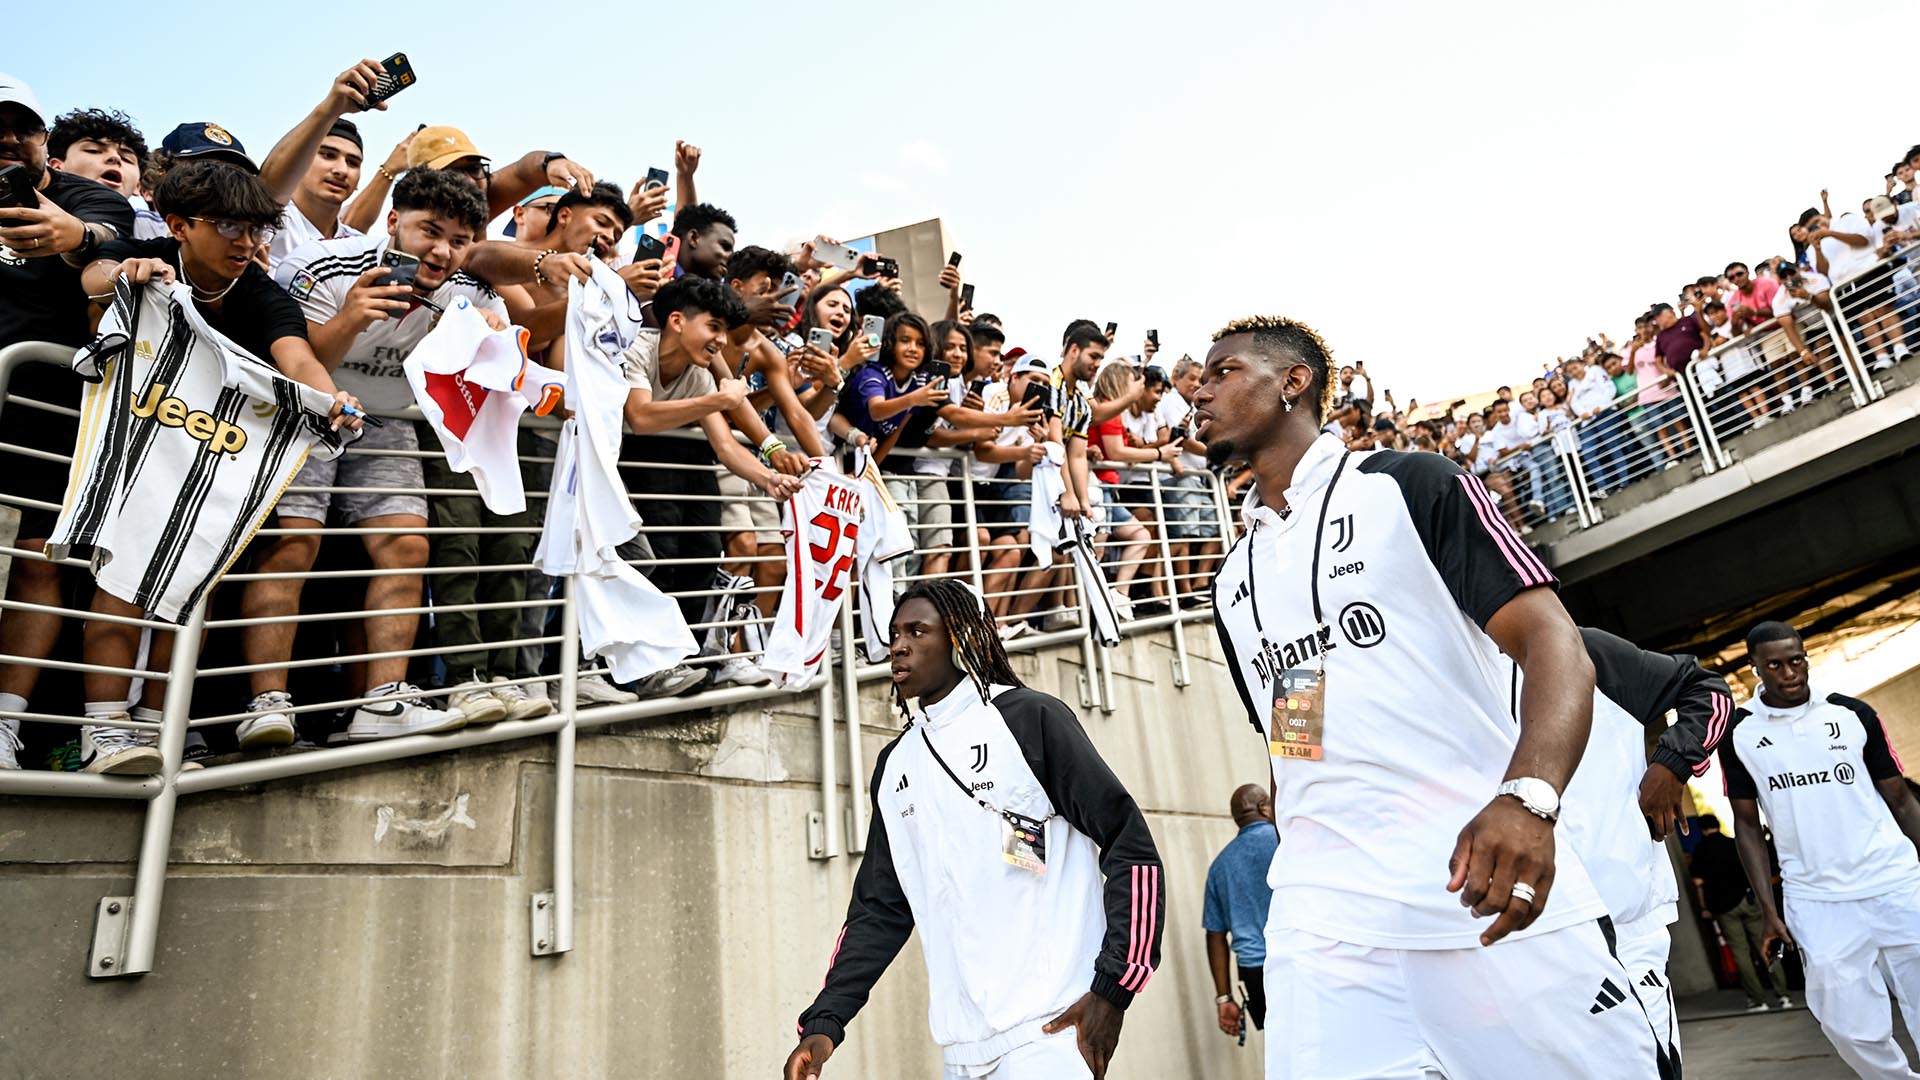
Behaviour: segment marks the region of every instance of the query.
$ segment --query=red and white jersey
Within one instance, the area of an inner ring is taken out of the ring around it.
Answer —
[[[862,635],[868,643],[869,660],[879,661],[872,653],[883,648],[893,609],[890,571],[885,563],[912,551],[911,537],[904,516],[881,485],[868,477],[869,467],[851,476],[841,473],[831,459],[815,458],[801,490],[782,507],[788,567],[780,605],[759,667],[781,688],[798,688],[811,680],[823,659],[848,588],[856,579],[862,592]]]
[[[402,363],[418,405],[439,436],[452,471],[471,474],[486,508],[496,514],[517,514],[526,508],[517,450],[520,415],[529,409],[544,417],[561,402],[564,376],[532,362],[525,353],[527,331],[516,326],[495,333],[467,298],[457,296],[436,325]]]

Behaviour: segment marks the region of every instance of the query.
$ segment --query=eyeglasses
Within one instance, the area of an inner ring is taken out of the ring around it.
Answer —
[[[30,114],[17,114],[10,116],[0,112],[0,134],[6,134],[20,140],[32,139],[46,135],[48,130],[42,121]]]
[[[263,245],[269,244],[279,232],[278,228],[272,225],[258,224],[249,225],[243,222],[230,219],[215,219],[203,217],[190,217],[189,220],[210,223],[221,237],[230,241],[236,241],[246,237],[256,244]]]
[[[477,183],[486,182],[490,177],[490,163],[483,161],[477,160],[467,164],[454,163],[445,167],[446,171],[451,171],[470,177]]]

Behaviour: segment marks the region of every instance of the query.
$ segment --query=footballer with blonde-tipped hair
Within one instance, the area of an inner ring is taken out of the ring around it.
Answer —
[[[1439,454],[1351,450],[1319,429],[1330,391],[1330,349],[1313,329],[1290,318],[1236,319],[1215,334],[1194,399],[1196,436],[1215,464],[1245,460],[1255,475],[1242,509],[1246,529],[1214,578],[1215,625],[1249,718],[1269,759],[1280,846],[1267,878],[1274,891],[1266,932],[1267,1078],[1667,1077],[1673,1070],[1614,951],[1608,913],[1576,854],[1555,839],[1560,800],[1589,738],[1595,679],[1580,633],[1554,593],[1555,577],[1509,527],[1482,484]],[[1504,652],[1526,675],[1516,701]]]

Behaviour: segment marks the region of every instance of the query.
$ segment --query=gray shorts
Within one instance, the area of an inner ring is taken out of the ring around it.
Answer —
[[[1188,472],[1173,478],[1162,488],[1162,499],[1168,523],[1168,538],[1174,540],[1194,540],[1218,538],[1217,507],[1207,475]]]
[[[278,515],[328,522],[330,508],[334,519],[350,525],[374,517],[403,514],[426,518],[428,500],[419,493],[425,485],[419,458],[366,453],[370,450],[418,451],[418,442],[411,422],[388,420],[384,427],[366,426],[363,436],[336,459],[324,461],[310,455],[275,508]],[[299,492],[290,489],[306,487],[406,489],[414,494]]]
[[[947,477],[937,477],[914,474],[888,474],[885,479],[886,487],[905,515],[918,552],[928,552],[950,547],[953,541],[952,523],[954,516]]]
[[[721,532],[726,535],[753,532],[758,546],[782,546],[783,538],[779,505],[746,480],[729,471],[723,471],[718,478],[719,493],[726,499],[721,508]]]

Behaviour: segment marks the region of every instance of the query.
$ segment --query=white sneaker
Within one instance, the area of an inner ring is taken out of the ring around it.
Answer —
[[[714,685],[729,685],[752,686],[769,684],[772,680],[757,665],[743,657],[737,657],[726,661],[714,670],[711,680]]]
[[[1777,1007],[1781,1009],[1790,1009],[1794,1007],[1792,1000],[1789,996],[1783,995],[1778,998]]]
[[[1110,602],[1120,622],[1129,622],[1134,620],[1135,616],[1133,603],[1130,598],[1115,589],[1109,588],[1108,593]]]
[[[506,678],[495,676],[489,685],[489,692],[504,707],[506,719],[518,721],[537,718],[551,714],[554,710],[554,706],[544,693],[529,694],[525,687],[507,682]]]
[[[1766,426],[1772,422],[1772,418],[1765,415],[1753,419],[1752,426],[1752,430],[1757,430]]]
[[[160,772],[162,763],[155,733],[123,728],[90,725],[81,727],[80,744],[80,772],[122,775],[153,775]],[[128,719],[127,712],[108,714],[108,719]]]
[[[468,723],[467,717],[458,710],[436,710],[423,705],[418,698],[400,699],[397,694],[420,694],[420,688],[409,683],[400,682],[385,684],[370,691],[369,696],[378,699],[359,706],[354,712],[346,733],[348,741],[369,741],[418,734],[440,733],[458,730]]]
[[[1875,355],[1873,362],[1869,366],[1869,371],[1881,371],[1893,367],[1896,362],[1895,358],[1883,352]]]
[[[18,759],[18,755],[23,746],[17,730],[18,721],[0,721],[0,770],[19,770],[21,767]]]
[[[1799,403],[1802,407],[1812,405],[1815,395],[1813,387],[1806,387],[1800,392]]]
[[[506,718],[508,714],[508,704],[494,693],[490,685],[476,673],[463,689],[456,689],[448,695],[449,711],[460,713],[466,724],[481,725],[496,723]]]
[[[1042,620],[1042,631],[1053,632],[1077,628],[1081,625],[1078,611],[1063,609],[1049,613]]]
[[[1903,360],[1913,352],[1904,342],[1893,345],[1891,354],[1894,361],[1899,361]]]
[[[238,745],[241,750],[289,746],[295,741],[297,733],[293,714],[289,711],[294,704],[290,694],[281,689],[257,694],[248,705],[247,711],[253,715],[239,724],[237,733]]]
[[[1031,624],[1026,619],[1019,619],[1014,621],[1000,625],[997,629],[997,634],[1003,642],[1013,640],[1031,631]]]
[[[640,700],[639,695],[615,686],[602,673],[579,676],[576,683],[576,707],[591,707],[605,705],[634,703]],[[557,698],[560,683],[556,680],[549,684],[549,692]]]
[[[1750,1004],[1745,1010],[1749,1014],[1756,1013],[1762,1013],[1770,1011],[1769,1006],[1763,1002]]]

